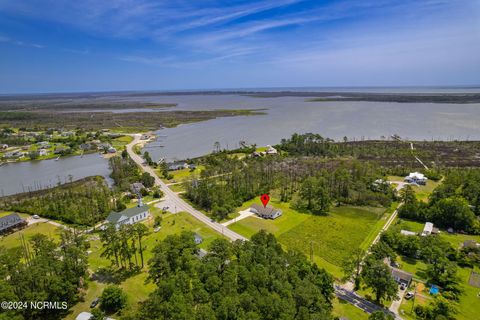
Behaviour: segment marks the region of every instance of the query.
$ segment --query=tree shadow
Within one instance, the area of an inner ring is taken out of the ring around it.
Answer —
[[[91,275],[91,279],[100,283],[107,283],[120,284],[124,281],[133,276],[137,275],[142,272],[140,268],[135,266],[131,269],[120,268],[120,269],[113,267],[106,267],[98,268],[96,272]]]

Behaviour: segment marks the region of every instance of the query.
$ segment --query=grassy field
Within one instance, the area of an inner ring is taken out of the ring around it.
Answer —
[[[143,246],[145,249],[144,255],[145,265],[152,256],[151,251],[157,243],[169,235],[177,234],[183,231],[191,231],[197,233],[203,238],[203,242],[199,246],[206,249],[214,239],[222,237],[221,235],[207,227],[187,213],[182,212],[177,214],[166,213],[162,214],[160,209],[156,208],[152,208],[151,213],[153,217],[159,215],[163,217],[161,228],[158,232],[153,232],[153,226],[154,218],[150,219],[145,222],[149,229],[150,233],[143,241]],[[151,292],[155,289],[154,285],[150,283],[145,283],[147,276],[146,268],[145,271],[129,278],[121,283],[120,285],[128,296],[129,308],[134,308],[138,306],[138,302],[146,299]],[[86,295],[85,301],[78,303],[72,310],[72,314],[66,319],[73,320],[82,311],[88,311],[91,301],[95,298],[100,296],[103,289],[107,284],[90,280],[88,289]],[[101,242],[97,239],[96,235],[92,235],[92,240],[90,241],[89,268],[94,272],[100,268],[109,266],[111,262],[101,256],[102,248]]]
[[[337,298],[335,298],[333,302],[333,315],[340,318],[343,317],[352,320],[367,320],[368,318],[368,314],[362,310],[344,301]]]
[[[426,184],[427,185],[422,186],[422,185],[417,186],[413,186],[413,190],[415,191],[417,199],[421,201],[427,202],[429,196],[436,187],[441,183],[440,181],[436,181],[428,180]]]
[[[196,169],[192,171],[191,169],[184,169],[172,171],[168,172],[173,176],[172,179],[166,180],[168,179],[162,178],[164,182],[169,183],[176,182],[180,182],[192,179],[196,174],[197,177],[200,173],[202,171],[206,168],[200,164]],[[157,173],[161,178],[162,174],[157,169]]]
[[[255,233],[262,229],[275,234],[285,248],[298,250],[309,256],[312,249],[313,251],[314,261],[338,278],[343,277],[340,267],[342,260],[351,254],[358,247],[368,247],[383,224],[384,208],[356,207],[347,206],[332,208],[329,216],[317,216],[300,213],[290,208],[288,203],[282,203],[273,198],[270,202],[274,207],[279,208],[283,211],[283,215],[275,220],[265,220],[252,216],[228,226],[233,230],[247,237],[251,237]],[[239,210],[247,209],[252,203],[259,203],[258,198],[244,204]]]
[[[402,219],[398,219],[396,222],[396,227],[397,225],[400,229],[414,232],[418,233],[422,232],[424,227],[424,223],[422,223],[414,221]]]
[[[480,302],[480,296],[479,298],[480,289],[469,285],[468,282],[469,277],[472,270],[467,268],[459,268],[457,274],[462,292],[458,305],[458,312],[455,316],[455,319],[462,320],[478,319],[478,315]],[[401,314],[404,319],[415,319],[415,315],[411,313],[413,301],[403,299],[400,309]],[[420,304],[424,305],[427,304],[431,297],[428,292],[428,288],[426,288],[423,293],[424,297],[417,298],[415,302],[416,305]],[[474,271],[480,272],[478,268]]]
[[[133,141],[133,137],[131,136],[126,135],[116,138],[112,139],[112,146],[118,150],[121,151],[121,148]]]
[[[0,245],[4,246],[7,248],[11,248],[21,246],[21,240],[20,236],[23,235],[26,241],[30,240],[33,235],[40,233],[48,236],[55,239],[59,239],[59,233],[58,235],[59,228],[49,223],[45,222],[40,222],[31,225],[24,229],[11,234],[1,238],[0,241]]]

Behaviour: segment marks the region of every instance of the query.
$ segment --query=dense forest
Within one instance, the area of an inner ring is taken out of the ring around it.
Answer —
[[[345,157],[352,157],[362,161],[374,162],[398,175],[405,175],[412,171],[419,169],[425,170],[415,158],[414,155],[420,157],[424,163],[433,168],[464,167],[480,167],[480,159],[478,150],[480,150],[480,141],[412,141],[413,145],[397,136],[390,140],[386,138],[382,140],[350,140],[346,137],[340,142],[325,138],[317,134],[308,133],[304,134],[294,134],[288,139],[282,139],[280,144],[275,147],[288,155],[295,156]],[[430,179],[438,177],[435,169],[427,172]]]
[[[333,292],[333,281],[330,275],[310,262],[301,254],[294,252],[285,252],[273,236],[262,231],[252,237],[251,241],[231,243],[225,240],[214,240],[210,246],[206,256],[200,259],[198,255],[198,249],[195,244],[193,234],[185,232],[180,235],[169,236],[153,249],[153,256],[149,263],[149,281],[153,282],[157,288],[146,301],[141,304],[138,314],[125,319],[143,320],[154,319],[272,319],[331,319]]]
[[[111,167],[112,172],[110,176],[114,181],[115,186],[117,189],[122,191],[129,190],[131,184],[139,181],[141,177],[140,170],[134,161],[130,158],[126,152],[122,152],[122,157],[116,156],[109,159],[110,169]]]
[[[87,273],[87,255],[88,243],[83,236],[69,230],[63,230],[61,236],[60,243],[56,243],[44,235],[38,234],[33,236],[28,243],[22,239],[22,247],[9,249],[0,246],[0,300],[16,302],[45,301],[58,302],[58,306],[54,308],[42,308],[36,309],[29,306],[2,310],[0,320],[14,320],[61,319],[66,316],[68,309],[78,301],[80,291],[84,286],[84,279]]]
[[[299,157],[289,158],[252,158],[240,159],[222,153],[209,155],[204,162],[206,169],[201,173],[200,177],[186,184],[186,197],[197,205],[209,211],[216,217],[220,219],[225,217],[244,202],[264,193],[277,192],[282,201],[292,201],[293,206],[315,213],[323,213],[328,210],[329,203],[342,204],[367,205],[389,205],[394,196],[391,188],[387,185],[373,187],[373,182],[384,175],[381,168],[373,164],[360,162],[352,159],[338,160]]]
[[[116,208],[116,202],[112,201],[114,195],[102,177],[90,177],[77,181],[61,185],[54,188],[4,197],[0,199],[0,207],[1,209],[39,215],[47,218],[59,220],[68,223],[91,226],[100,221],[104,220],[110,211]]]

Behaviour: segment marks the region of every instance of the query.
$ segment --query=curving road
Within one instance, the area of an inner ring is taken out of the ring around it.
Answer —
[[[139,143],[140,141],[141,134],[132,134],[133,141],[126,146],[126,149],[131,158],[146,172],[150,173],[155,179],[155,184],[159,186],[164,193],[164,197],[176,206],[178,211],[185,211],[209,227],[233,241],[238,240],[248,240],[248,239],[224,226],[223,225],[212,220],[201,212],[195,209],[167,186],[158,176],[154,170],[149,166],[144,164],[144,159],[133,151],[133,146]]]

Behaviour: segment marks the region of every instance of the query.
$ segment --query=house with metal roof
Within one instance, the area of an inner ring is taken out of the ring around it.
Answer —
[[[413,276],[411,273],[404,271],[403,270],[391,267],[391,272],[392,276],[396,282],[400,284],[404,284],[407,288],[412,280]]]
[[[250,212],[252,212],[256,214],[260,217],[266,219],[275,219],[282,215],[282,211],[279,209],[269,206],[264,206],[266,207],[257,204],[253,204],[250,208]]]
[[[29,224],[28,223],[16,213],[13,213],[0,218],[0,235],[3,235],[8,234],[16,230],[16,229],[20,229],[25,227]]]
[[[138,205],[134,207],[124,210],[120,212],[111,212],[107,218],[105,223],[110,223],[115,225],[118,230],[121,225],[128,224],[134,224],[141,221],[146,220],[150,216],[149,209],[148,205],[144,205],[140,198]]]

